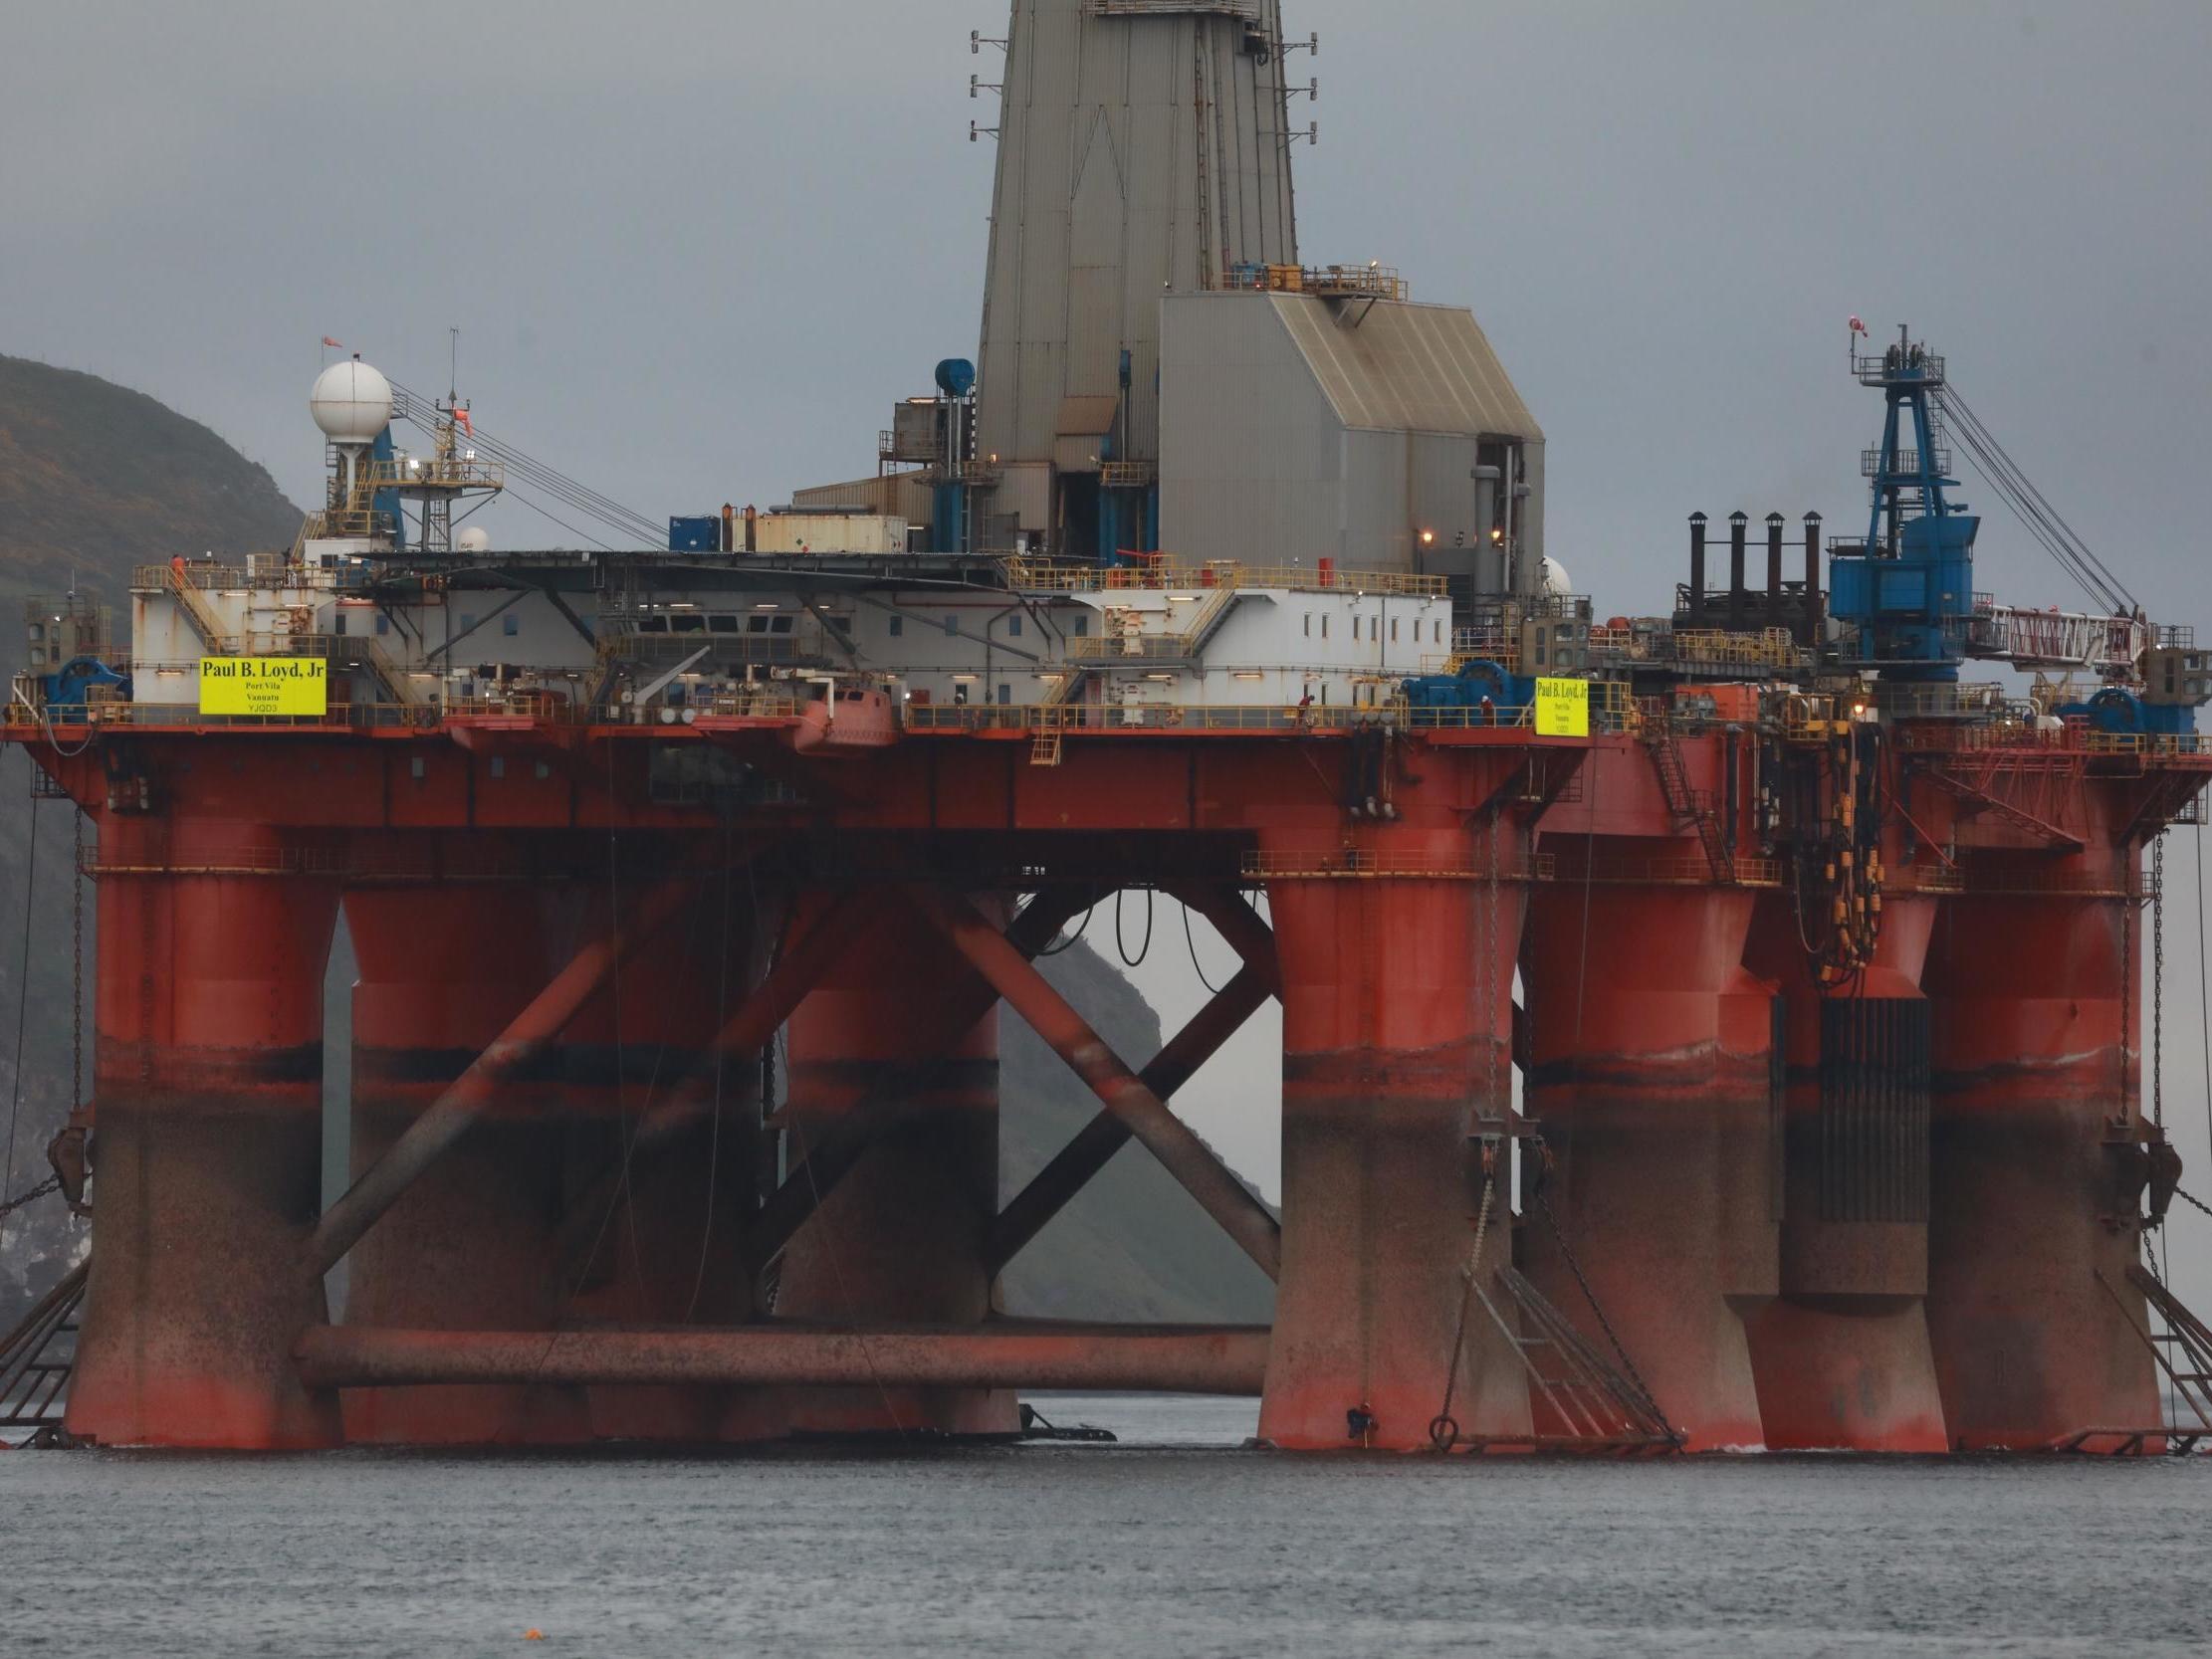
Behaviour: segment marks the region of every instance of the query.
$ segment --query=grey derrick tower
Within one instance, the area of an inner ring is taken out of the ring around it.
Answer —
[[[983,321],[975,454],[998,481],[989,497],[989,537],[1002,544],[1020,533],[1082,557],[1110,538],[1128,547],[1151,545],[1159,447],[1159,353],[1162,295],[1213,290],[1236,267],[1296,265],[1298,259],[1280,7],[1276,0],[1014,0],[1007,32],[997,163]]]

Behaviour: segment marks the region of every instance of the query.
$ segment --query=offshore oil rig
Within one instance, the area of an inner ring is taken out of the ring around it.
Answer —
[[[85,601],[40,602],[5,731],[85,815],[98,916],[94,1084],[54,1156],[94,1248],[9,1353],[74,1331],[65,1431],[79,1440],[228,1447],[753,1440],[815,1432],[1013,1433],[1021,1387],[1257,1393],[1261,1438],[1283,1448],[2145,1450],[2212,1430],[2203,1334],[2145,1261],[2181,1170],[2141,1085],[2157,1002],[2140,966],[2161,832],[2195,820],[2212,759],[2193,731],[2212,669],[2187,630],[2155,627],[2004,454],[1921,342],[1853,343],[1853,376],[1883,408],[1863,534],[1697,516],[1671,615],[1606,618],[1546,554],[1544,436],[1470,311],[1417,301],[1392,269],[1302,261],[1292,187],[1296,54],[1274,0],[1016,0],[1004,39],[995,195],[980,352],[895,409],[869,477],[653,524],[600,516],[639,547],[494,551],[468,514],[548,470],[352,357],[314,384],[330,489],[292,546],[225,562],[158,555],[132,581],[127,649]],[[1132,1139],[1154,1155],[1278,1286],[1271,1328],[1132,1329],[1010,1319],[996,1274]],[[1101,897],[1139,887],[1179,898],[1234,945],[1241,968],[1148,1063],[1112,1052],[1034,965]],[[1177,1089],[1270,998],[1282,1005],[1282,1206],[1270,1211],[1171,1110]],[[1098,1096],[1097,1118],[1006,1204],[997,1202],[996,1007],[1013,1007]],[[1975,588],[1976,516],[1956,498],[1954,442],[2095,599],[2084,614],[2014,608]],[[340,913],[355,948],[349,1191],[321,1205],[322,985]],[[332,1324],[324,1277],[343,1261],[350,1294]]]

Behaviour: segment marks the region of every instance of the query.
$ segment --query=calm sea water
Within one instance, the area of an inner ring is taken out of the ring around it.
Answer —
[[[1387,1457],[1314,1460],[1239,1450],[1254,1413],[1244,1402],[1055,1399],[1047,1413],[1117,1428],[1123,1444],[922,1451],[789,1450],[746,1456],[466,1457],[358,1452],[281,1459],[120,1452],[0,1454],[0,1654],[223,1655],[1105,1655],[2191,1654],[2212,1650],[2212,1461],[1961,1463],[1765,1459],[1640,1465]]]

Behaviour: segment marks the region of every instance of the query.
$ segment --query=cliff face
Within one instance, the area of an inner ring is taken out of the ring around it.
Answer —
[[[288,544],[301,518],[268,476],[209,431],[144,396],[91,376],[0,356],[0,667],[12,675],[24,661],[20,598],[77,586],[122,609],[130,567],[183,551],[234,554]],[[1126,1149],[1006,1272],[1007,1310],[1055,1317],[1136,1320],[1266,1320],[1272,1288],[1140,1147]],[[28,757],[0,753],[0,1091],[16,1091],[15,1013],[23,995],[24,1033],[12,1192],[45,1176],[44,1146],[71,1107],[72,807],[52,801],[37,805],[35,869]],[[1001,1191],[1010,1195],[1095,1112],[1094,1100],[1018,1018],[1003,1017]],[[1130,984],[1081,943],[1047,962],[1048,976],[1132,1064],[1143,1064],[1160,1046],[1159,1020]],[[0,1332],[84,1241],[55,1200],[43,1200],[10,1222],[0,1254]],[[342,1177],[344,1067],[351,960],[341,943],[331,973],[328,1137]],[[90,887],[85,895],[88,961],[94,944]]]

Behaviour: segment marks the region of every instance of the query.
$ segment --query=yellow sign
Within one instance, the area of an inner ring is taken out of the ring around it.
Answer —
[[[236,716],[324,717],[328,710],[328,663],[310,658],[209,658],[200,662],[198,709],[202,714]]]
[[[1541,678],[1536,681],[1535,706],[1535,728],[1538,735],[1587,737],[1590,733],[1590,687],[1587,681]]]

